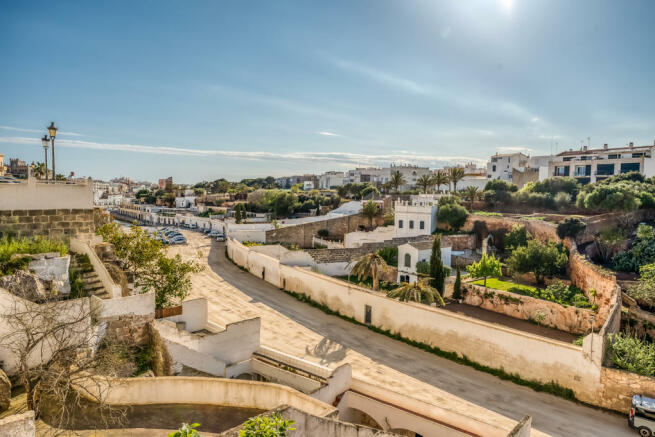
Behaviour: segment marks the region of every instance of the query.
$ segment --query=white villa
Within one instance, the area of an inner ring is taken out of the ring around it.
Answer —
[[[418,277],[416,267],[417,263],[421,261],[429,261],[431,254],[431,250],[433,242],[431,241],[411,242],[398,246],[398,282],[416,282]],[[451,247],[441,247],[441,253],[442,261],[445,266],[451,267]]]
[[[409,202],[399,201],[395,203],[395,237],[412,237],[424,235],[429,235],[436,230],[437,225],[438,195],[423,195],[412,195]]]

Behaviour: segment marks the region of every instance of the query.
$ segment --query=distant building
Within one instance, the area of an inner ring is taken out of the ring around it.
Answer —
[[[275,179],[275,181],[279,187],[284,189],[288,189],[295,185],[299,184],[303,184],[307,181],[311,181],[314,185],[314,187],[318,185],[318,179],[315,175],[311,174],[306,174],[304,175],[299,175],[280,177]]]
[[[429,262],[433,241],[429,241],[411,242],[398,246],[398,276],[397,280],[399,283],[404,282],[412,283],[417,281],[418,277],[417,268],[417,263],[424,261]],[[452,254],[451,247],[441,247],[441,257],[443,265],[450,267]]]
[[[487,179],[498,179],[510,182],[512,181],[512,177],[513,169],[517,168],[521,169],[526,167],[528,163],[529,158],[530,157],[522,153],[518,152],[517,153],[501,154],[496,154],[492,156],[487,164]]]
[[[173,180],[172,176],[167,178],[158,180],[158,188],[162,190],[168,189],[172,189],[171,188],[173,184]]]
[[[655,176],[655,160],[653,156],[655,145],[635,146],[631,141],[628,146],[623,147],[611,148],[606,144],[601,149],[589,149],[585,146],[578,150],[571,150],[559,153],[548,166],[548,177],[566,176],[573,177],[583,184],[598,181],[614,175],[636,171],[647,177]]]
[[[347,178],[346,173],[342,172],[330,171],[319,176],[319,189],[328,189],[345,185],[348,181]]]
[[[4,155],[2,154],[0,154],[0,176],[4,176],[5,174],[4,157]]]
[[[309,191],[314,189],[315,187],[314,182],[308,180],[303,182],[303,190],[305,191]]]
[[[195,203],[196,198],[192,196],[186,197],[187,196],[183,197],[176,197],[175,200],[175,204],[176,208],[190,208],[194,206],[195,206],[196,202]]]
[[[15,177],[20,178],[27,178],[29,173],[29,168],[26,162],[19,159],[14,159],[10,158],[10,163],[7,171]]]

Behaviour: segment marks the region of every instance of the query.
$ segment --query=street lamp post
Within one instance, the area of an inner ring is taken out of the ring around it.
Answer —
[[[55,160],[55,140],[57,128],[55,127],[54,122],[51,122],[50,126],[47,128],[50,135],[50,137],[52,148],[52,163],[53,177],[53,181],[56,181]]]
[[[47,135],[43,135],[45,136],[41,139],[44,150],[45,160],[45,177],[46,183],[48,180],[48,149],[50,140],[48,139]]]

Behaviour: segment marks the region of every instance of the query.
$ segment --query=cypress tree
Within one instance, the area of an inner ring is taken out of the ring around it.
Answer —
[[[430,268],[431,286],[435,287],[443,295],[443,290],[445,277],[445,273],[443,263],[441,258],[441,254],[440,235],[436,235],[433,241],[432,250],[430,260]]]
[[[458,266],[456,270],[456,277],[453,290],[453,296],[452,294],[453,299],[454,299],[458,300],[462,298],[461,287],[461,274],[459,266]]]

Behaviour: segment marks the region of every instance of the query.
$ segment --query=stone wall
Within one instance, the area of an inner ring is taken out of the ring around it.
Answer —
[[[511,231],[516,225],[523,226],[527,229],[530,234],[541,241],[559,241],[556,230],[556,225],[542,220],[530,220],[513,217],[485,216],[472,214],[467,217],[466,222],[461,231],[467,232],[476,231],[476,222],[480,223],[477,229],[479,233],[480,226],[483,225],[483,229],[487,231],[483,238],[490,233],[499,232],[497,231],[507,232]]]
[[[311,248],[313,236],[317,234],[320,229],[327,229],[331,238],[343,239],[344,235],[349,232],[360,230],[360,227],[370,227],[370,219],[360,214],[356,214],[301,224],[273,229],[266,231],[266,243],[294,244],[304,248]],[[374,225],[383,225],[383,217],[379,216],[373,220]]]
[[[648,220],[655,220],[655,209],[642,209],[628,213],[608,213],[586,218],[584,220],[587,225],[585,231],[580,233],[576,238],[576,242],[580,244],[592,241],[595,235],[597,235],[602,229],[610,227],[619,227],[624,228],[627,226],[633,226],[640,222]]]
[[[451,247],[451,251],[455,251],[472,250],[476,248],[476,236],[473,234],[460,234],[456,235],[446,235],[441,237],[441,247]]]
[[[129,314],[114,317],[109,319],[105,319],[106,324],[105,333],[106,338],[131,345],[140,347],[149,344],[151,339],[151,330],[149,325],[155,318],[149,315],[135,315]]]
[[[488,288],[486,289],[482,286],[466,283],[467,292],[464,297],[463,302],[469,305],[476,306],[495,312],[507,315],[518,319],[535,321],[539,318],[538,313],[543,314],[544,318],[539,324],[575,334],[587,334],[591,328],[591,310],[569,306],[565,307],[557,303],[504,291]],[[597,331],[602,328],[604,319],[595,318],[593,330]]]
[[[57,209],[39,210],[36,209],[32,210],[6,210],[0,211],[0,236],[7,235],[12,235],[20,237],[25,236],[43,236],[51,238],[63,238],[75,235],[93,233],[94,231],[94,218],[93,209]]]
[[[23,437],[34,437],[36,432],[35,423],[35,413],[31,410],[21,414],[16,414],[0,419],[0,436]]]
[[[633,395],[638,394],[644,395],[648,397],[655,398],[655,378],[644,376],[629,372],[612,368],[603,367],[601,370],[601,383],[603,387],[599,401],[599,405],[606,408],[627,413],[631,405],[631,399]]]

